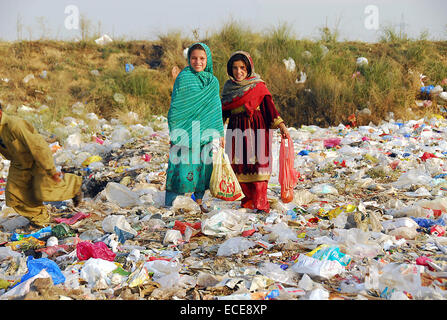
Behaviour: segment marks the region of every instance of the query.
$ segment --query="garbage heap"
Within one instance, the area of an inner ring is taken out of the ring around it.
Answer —
[[[207,190],[203,201],[212,211],[204,215],[189,194],[176,198],[172,207],[164,207],[164,188],[169,146],[169,137],[166,119],[158,116],[146,123],[127,124],[115,119],[107,121],[90,114],[97,122],[95,130],[86,131],[82,120],[66,117],[64,125],[54,130],[52,147],[56,164],[64,171],[83,175],[85,201],[75,209],[70,201],[47,203],[52,219],[48,227],[40,229],[32,228],[27,219],[16,214],[3,203],[0,222],[0,300],[31,299],[79,300],[83,299],[152,300],[170,299],[185,300],[397,300],[446,299],[447,241],[445,234],[447,207],[446,153],[447,121],[441,116],[403,122],[392,120],[376,125],[349,127],[343,125],[327,128],[308,126],[290,129],[295,151],[295,168],[301,173],[292,202],[282,203],[278,176],[279,135],[275,135],[273,147],[273,175],[269,183],[268,196],[272,211],[264,214],[240,207],[240,202],[226,202],[212,197]],[[2,187],[6,182],[9,161],[2,161]]]

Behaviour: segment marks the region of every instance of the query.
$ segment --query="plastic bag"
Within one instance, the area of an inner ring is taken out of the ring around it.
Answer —
[[[290,240],[293,241],[297,241],[298,239],[295,230],[288,227],[288,226],[285,222],[281,222],[270,226],[269,225],[265,226],[266,230],[271,232],[271,237],[274,238],[277,243],[286,243]]]
[[[328,138],[330,139],[326,139],[323,141],[325,149],[326,148],[333,148],[340,145],[341,141],[341,139],[339,138]]]
[[[210,181],[210,192],[212,196],[222,200],[229,201],[233,201],[241,199],[244,195],[243,196],[242,190],[235,174],[232,168],[227,155],[222,147],[219,147],[216,159],[217,160],[214,164],[212,173]]]
[[[28,273],[24,275],[21,279],[21,283],[35,276],[41,272],[44,268],[50,275],[53,281],[54,285],[56,285],[64,282],[65,278],[57,264],[53,261],[46,258],[35,259],[31,256],[28,256],[27,263]]]
[[[99,281],[108,281],[105,279],[108,279],[107,275],[114,271],[118,267],[115,263],[101,259],[92,258],[86,261],[82,268],[80,272],[80,278],[87,281],[89,286],[92,287]]]
[[[191,197],[185,196],[177,196],[173,202],[172,203],[172,209],[175,211],[180,210],[180,209],[187,213],[200,212],[200,207]]]
[[[71,225],[77,222],[90,216],[90,214],[88,213],[78,212],[73,216],[69,218],[56,218],[53,220],[57,223],[65,223],[69,225]]]
[[[168,243],[172,243],[175,245],[179,244],[183,239],[181,232],[178,230],[168,230],[165,235],[163,242],[163,245],[167,245]]]
[[[87,241],[79,242],[76,247],[76,251],[78,259],[82,261],[83,260],[87,260],[90,258],[97,258],[109,261],[114,261],[116,254],[111,251],[104,242],[100,242],[92,243]]]
[[[47,271],[45,270],[47,269],[42,269],[38,274],[24,281],[10,289],[7,292],[0,296],[0,300],[11,300],[16,298],[25,296],[30,290],[30,288],[32,284],[36,279],[41,278],[47,278],[51,277]]]
[[[294,150],[293,143],[292,139],[288,138],[288,142],[286,147],[285,139],[281,139],[281,142],[279,156],[279,175],[278,179],[281,186],[281,200],[285,203],[291,202],[293,200],[294,196],[293,190],[297,183],[298,182],[299,174],[294,168]]]
[[[244,251],[255,246],[256,245],[253,241],[246,239],[242,237],[235,237],[227,240],[222,244],[220,246],[217,252],[217,256],[231,256],[232,254],[236,254]]]
[[[291,270],[297,273],[304,274],[308,274],[310,277],[315,276],[324,278],[329,279],[338,274],[342,273],[346,269],[337,261],[324,260],[320,260],[304,255],[305,254],[300,254],[295,264],[291,266]]]
[[[105,189],[105,194],[108,201],[118,204],[121,208],[130,207],[141,205],[141,201],[139,199],[138,195],[125,186],[121,184],[114,182],[109,182]]]
[[[126,219],[124,215],[110,215],[103,219],[102,226],[103,231],[108,233],[112,233],[116,232],[115,228],[121,229],[119,230],[125,231],[135,236],[138,234],[136,230],[134,230],[130,224]]]
[[[424,273],[424,266],[416,265],[412,264],[398,263],[389,263],[382,268],[379,280],[379,290],[382,291],[388,288],[392,289],[405,291],[410,293],[416,297],[420,294],[422,289],[421,274]]]
[[[311,252],[307,254],[309,256],[315,258],[313,259],[323,260],[336,261],[340,263],[341,265],[346,267],[351,261],[351,257],[341,252],[340,253],[340,248],[323,244],[319,246]]]
[[[76,234],[74,230],[69,226],[65,223],[61,223],[51,228],[52,229],[51,234],[59,239],[67,238],[68,237],[75,236]]]
[[[266,263],[263,263],[259,270],[260,273],[265,276],[277,282],[293,285],[295,284],[294,277],[296,276],[294,272],[289,270],[283,270],[279,264],[268,262],[264,262]]]
[[[204,220],[202,224],[202,233],[206,235],[220,237],[228,237],[235,236],[242,233],[245,223],[247,216],[235,210],[225,209]]]

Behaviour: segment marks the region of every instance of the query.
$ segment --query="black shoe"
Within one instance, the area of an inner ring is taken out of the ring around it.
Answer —
[[[73,202],[74,207],[78,207],[79,205],[83,200],[83,193],[81,190],[79,193],[74,196],[72,200]]]

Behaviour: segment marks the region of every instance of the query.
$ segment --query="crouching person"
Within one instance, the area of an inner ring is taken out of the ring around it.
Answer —
[[[5,194],[6,205],[12,208],[19,214],[30,220],[33,225],[40,227],[48,226],[50,217],[43,202],[61,201],[73,198],[73,203],[76,207],[82,199],[82,177],[72,174],[63,174],[56,170],[51,149],[45,140],[31,124],[23,119],[3,113],[0,104],[0,154],[10,162]]]

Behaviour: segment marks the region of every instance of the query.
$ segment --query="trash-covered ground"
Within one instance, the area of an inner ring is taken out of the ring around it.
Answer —
[[[41,229],[32,228],[27,220],[13,212],[3,204],[0,221],[0,299],[149,300],[314,300],[318,299],[389,300],[445,299],[447,278],[447,242],[445,227],[447,216],[446,181],[447,123],[441,115],[429,119],[399,122],[392,119],[379,125],[321,128],[314,126],[288,129],[295,143],[295,166],[300,174],[293,201],[286,204],[281,201],[278,175],[279,134],[275,133],[273,175],[269,184],[270,214],[260,214],[240,207],[240,202],[227,202],[212,198],[207,190],[204,201],[213,211],[204,215],[189,194],[177,198],[172,207],[164,207],[164,187],[169,138],[166,119],[158,116],[146,123],[126,125],[118,120],[98,119],[96,132],[87,132],[81,119],[65,118],[63,139],[53,135],[51,145],[56,163],[64,171],[84,175],[84,202],[76,209],[70,200],[47,204],[52,216],[51,226]],[[7,177],[8,161],[2,161],[3,188]]]

